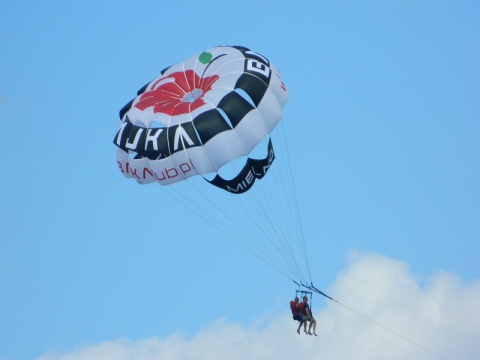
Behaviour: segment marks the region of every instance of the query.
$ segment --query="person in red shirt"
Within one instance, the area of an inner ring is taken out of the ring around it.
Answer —
[[[306,320],[303,320],[303,316],[301,312],[298,296],[293,300],[295,301],[290,301],[290,306],[293,317],[293,319],[299,321],[299,325],[297,329],[297,333],[300,334],[300,329],[303,323],[304,325],[304,330],[306,333]]]

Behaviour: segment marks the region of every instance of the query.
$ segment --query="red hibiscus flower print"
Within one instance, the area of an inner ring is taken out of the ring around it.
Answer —
[[[154,113],[163,113],[172,116],[184,114],[188,113],[204,105],[203,95],[207,92],[211,90],[212,86],[219,76],[215,75],[209,77],[201,78],[192,70],[187,70],[184,72],[177,72],[161,78],[156,81],[150,89],[141,95],[139,100],[134,106],[142,111],[152,106]]]

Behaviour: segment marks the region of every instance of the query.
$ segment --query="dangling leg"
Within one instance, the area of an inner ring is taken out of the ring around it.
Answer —
[[[316,331],[316,320],[312,317],[310,324],[309,330],[309,334],[317,336]],[[311,329],[313,325],[313,334],[312,334],[310,330],[311,330]]]
[[[300,334],[300,329],[302,325],[303,322],[301,321],[299,321],[299,325],[297,329],[297,333]]]

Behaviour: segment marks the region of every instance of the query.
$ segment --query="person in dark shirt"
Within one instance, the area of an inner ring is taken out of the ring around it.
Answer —
[[[308,297],[304,295],[302,303],[298,305],[299,310],[302,315],[302,321],[304,321],[305,326],[305,330],[304,330],[307,334],[306,327],[306,321],[310,321],[310,323],[308,333],[309,335],[313,335],[317,336],[316,331],[316,321],[311,312],[310,308],[308,304]],[[312,331],[312,326],[313,328],[313,334]]]

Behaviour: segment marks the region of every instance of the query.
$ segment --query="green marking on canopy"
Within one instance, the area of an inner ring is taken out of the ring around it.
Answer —
[[[199,61],[203,64],[207,64],[211,61],[212,57],[212,54],[204,51],[204,52],[201,53],[199,57]]]

